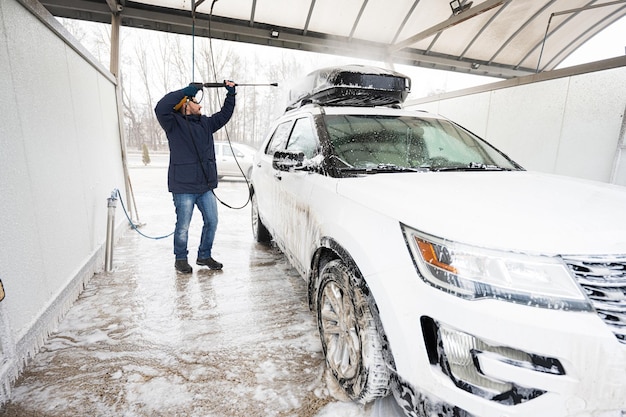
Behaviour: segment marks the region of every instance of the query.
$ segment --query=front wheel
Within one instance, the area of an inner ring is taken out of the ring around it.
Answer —
[[[256,241],[260,243],[271,243],[271,234],[262,222],[259,214],[256,193],[252,193],[251,198],[251,222],[253,231],[253,235]]]
[[[390,372],[384,359],[383,346],[369,303],[360,287],[352,284],[360,281],[348,267],[340,260],[332,260],[322,268],[317,296],[317,314],[320,337],[329,370],[351,400],[364,403],[389,395]]]

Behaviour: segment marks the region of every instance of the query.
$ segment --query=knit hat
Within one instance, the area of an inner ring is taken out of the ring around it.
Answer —
[[[189,99],[189,97],[188,96],[184,96],[174,107],[174,111],[178,111]]]

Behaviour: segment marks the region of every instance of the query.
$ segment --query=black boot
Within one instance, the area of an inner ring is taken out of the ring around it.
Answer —
[[[211,257],[207,258],[197,259],[196,265],[206,266],[210,269],[213,270],[221,270],[223,266],[223,264],[219,262],[218,262]]]
[[[186,259],[182,259],[184,260],[176,260],[175,263],[175,267],[176,271],[187,274],[192,273],[192,267],[191,267]]]

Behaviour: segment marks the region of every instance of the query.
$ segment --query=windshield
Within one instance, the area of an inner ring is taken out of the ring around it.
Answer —
[[[521,168],[494,148],[473,134],[446,120],[408,116],[362,115],[326,115],[324,118],[335,155],[342,168],[368,169],[392,166],[420,170],[455,170],[488,169],[516,170]]]

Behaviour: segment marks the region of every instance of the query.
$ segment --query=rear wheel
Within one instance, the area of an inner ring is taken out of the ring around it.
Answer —
[[[252,193],[251,200],[251,220],[253,232],[254,237],[257,242],[262,243],[267,243],[271,242],[271,234],[262,222],[258,210],[258,206],[257,202],[256,193]]]
[[[384,359],[382,342],[369,303],[360,287],[352,284],[360,281],[348,267],[340,260],[332,260],[323,267],[320,277],[320,283],[317,295],[317,314],[319,331],[328,369],[351,400],[364,403],[389,395],[390,372]]]

